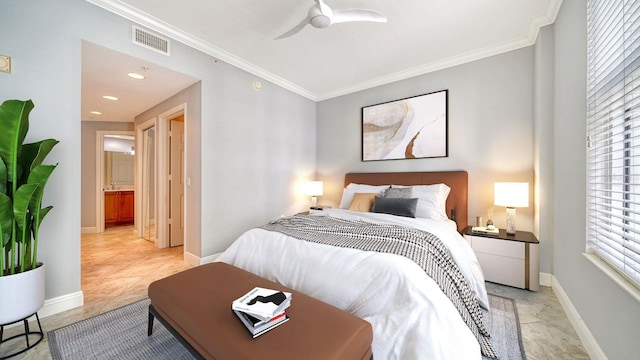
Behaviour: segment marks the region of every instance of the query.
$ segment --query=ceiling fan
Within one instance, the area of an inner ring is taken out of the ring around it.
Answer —
[[[288,37],[297,33],[302,30],[305,26],[309,24],[317,28],[325,28],[332,24],[338,23],[362,21],[387,23],[387,19],[384,15],[372,10],[363,9],[333,10],[321,0],[315,0],[316,4],[309,9],[307,17],[298,24],[288,31],[277,37],[276,40]]]

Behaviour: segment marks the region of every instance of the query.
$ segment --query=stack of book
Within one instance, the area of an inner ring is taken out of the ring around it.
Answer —
[[[291,293],[270,289],[255,287],[243,296],[233,301],[232,305],[232,309],[254,338],[290,320],[286,314],[285,309],[289,307],[291,302]]]
[[[472,233],[478,234],[489,235],[498,236],[499,234],[499,229],[494,227],[491,228],[487,227],[474,227],[476,226],[472,227]]]

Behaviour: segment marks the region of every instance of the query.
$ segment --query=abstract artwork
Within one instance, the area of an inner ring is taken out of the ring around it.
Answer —
[[[375,105],[367,106],[362,108],[362,161],[446,157],[448,156],[448,89],[427,94]]]

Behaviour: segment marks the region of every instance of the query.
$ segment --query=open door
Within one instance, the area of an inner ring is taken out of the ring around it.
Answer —
[[[176,118],[169,121],[169,246],[173,247],[183,245],[184,241],[184,149],[184,116],[181,115]]]

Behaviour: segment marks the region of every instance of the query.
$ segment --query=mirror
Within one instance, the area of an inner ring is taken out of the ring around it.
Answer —
[[[143,131],[142,147],[143,146],[141,159],[142,163],[142,172],[141,176],[142,192],[141,201],[142,199],[142,211],[141,215],[142,221],[142,237],[150,241],[155,241],[155,217],[156,219],[155,210],[156,181],[155,166],[155,125]]]
[[[134,141],[132,136],[112,135],[105,135],[104,140],[104,146],[105,166],[103,188],[107,190],[123,189],[130,190],[134,188]]]

